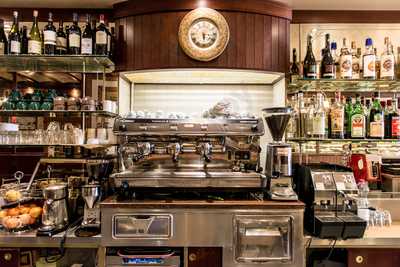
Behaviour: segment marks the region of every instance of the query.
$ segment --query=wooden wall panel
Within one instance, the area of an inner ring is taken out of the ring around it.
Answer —
[[[286,72],[289,60],[289,29],[290,21],[286,19],[267,15],[241,12],[221,11],[230,26],[230,40],[226,49],[219,57],[209,62],[202,62],[194,60],[187,56],[179,46],[178,37],[178,31],[180,22],[187,13],[186,11],[154,13],[127,17],[116,20],[118,31],[118,42],[121,47],[120,54],[117,58],[117,71],[128,71],[146,69],[169,68],[234,68]]]

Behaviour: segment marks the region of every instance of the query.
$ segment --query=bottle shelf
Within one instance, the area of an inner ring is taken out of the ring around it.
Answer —
[[[0,72],[60,72],[67,73],[65,72],[74,73],[110,73],[114,71],[115,67],[114,63],[106,56],[100,56],[92,55],[94,56],[72,55],[51,55],[46,56],[40,55],[4,55],[0,57]]]
[[[332,142],[353,143],[399,143],[400,145],[400,139],[373,139],[369,138],[359,139],[352,139],[346,138],[342,139],[324,138],[289,138],[285,141],[290,142],[298,143],[319,142],[323,142],[327,143]]]
[[[82,147],[88,149],[102,149],[114,146],[116,146],[119,144],[0,144],[0,148],[16,148],[43,147],[67,147],[65,146],[72,147]]]
[[[307,92],[334,92],[338,91],[345,92],[373,92],[377,91],[384,92],[400,92],[400,80],[354,80],[332,79],[318,79],[314,80],[308,79],[298,79],[297,81],[289,84],[287,91],[288,94],[294,94],[300,91]]]
[[[77,116],[88,115],[113,118],[118,116],[118,114],[106,111],[101,110],[93,111],[87,111],[83,110],[75,111],[48,110],[0,110],[0,117],[20,116],[21,117],[60,117]]]

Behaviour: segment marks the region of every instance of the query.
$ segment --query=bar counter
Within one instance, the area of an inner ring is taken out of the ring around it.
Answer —
[[[36,231],[30,231],[18,233],[9,233],[2,231],[0,233],[0,247],[27,247],[31,248],[36,247],[60,247],[61,242],[63,238],[64,232],[58,234],[52,237],[36,237]],[[93,237],[76,237],[74,234],[76,228],[71,228],[73,229],[68,230],[66,238],[64,247],[69,248],[97,248],[100,246],[101,234]]]
[[[337,240],[334,247],[347,248],[400,248],[400,221],[396,221],[398,222],[393,222],[391,226],[379,227],[368,227],[365,232],[363,238],[359,239]],[[330,247],[334,244],[334,240],[330,239],[321,239],[307,235],[304,237],[305,247],[316,248],[323,248]]]

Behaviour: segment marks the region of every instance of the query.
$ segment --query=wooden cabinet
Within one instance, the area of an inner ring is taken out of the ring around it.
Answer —
[[[202,248],[192,247],[188,249],[188,253],[187,257],[188,267],[222,267],[222,248],[211,247],[207,248]]]
[[[389,267],[400,266],[400,249],[348,249],[348,267]]]
[[[19,257],[20,257],[19,253],[19,249],[15,249],[11,248],[10,249],[6,248],[1,248],[0,251],[0,266],[9,267],[19,267],[20,265],[20,261]]]

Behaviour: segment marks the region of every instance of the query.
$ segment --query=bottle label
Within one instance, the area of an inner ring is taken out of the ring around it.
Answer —
[[[342,109],[335,109],[331,111],[331,131],[334,133],[342,133],[344,129],[344,113]]]
[[[324,135],[325,133],[325,118],[322,116],[315,116],[312,121],[312,129],[313,135]]]
[[[384,136],[384,127],[382,114],[378,113],[376,113],[373,118],[370,119],[374,121],[371,121],[370,124],[370,136],[373,137],[378,137],[380,138]]]
[[[394,56],[392,55],[382,55],[381,60],[380,73],[381,77],[394,77]]]
[[[353,59],[352,66],[352,78],[355,79],[360,79],[360,65],[358,60],[355,62]]]
[[[327,78],[334,78],[335,76],[335,69],[336,71],[335,65],[331,64],[333,65],[324,65],[324,71],[322,73],[322,77]]]
[[[96,44],[105,45],[107,45],[107,36],[106,32],[102,31],[97,31],[96,34]]]
[[[67,46],[67,39],[63,37],[57,37],[56,40],[56,44],[58,49],[65,50],[66,50]]]
[[[341,77],[345,77],[347,78],[352,77],[352,69],[353,71],[352,62],[352,55],[342,55],[340,59],[340,69]]]
[[[12,53],[17,53],[17,54],[21,53],[21,43],[18,41],[11,40],[10,51]]]
[[[56,45],[56,33],[55,31],[47,30],[45,31],[43,31],[44,37],[44,44]]]
[[[92,39],[90,38],[82,38],[82,42],[81,51],[82,54],[92,54]]]
[[[375,68],[376,63],[376,59],[375,55],[365,55],[363,58],[363,71],[364,77],[369,77],[374,78],[376,77]]]
[[[365,117],[361,114],[356,114],[351,117],[351,137],[356,138],[360,138],[364,137],[365,121]]]
[[[0,42],[0,55],[4,55],[5,53],[5,46],[4,42]]]
[[[398,116],[396,117],[392,117],[392,137],[400,137],[400,117]]]
[[[28,43],[28,53],[31,54],[41,54],[42,45],[40,41],[33,40],[29,40]]]
[[[79,48],[80,46],[80,35],[75,33],[71,33],[70,35],[69,33],[69,46],[71,47],[75,47]]]

